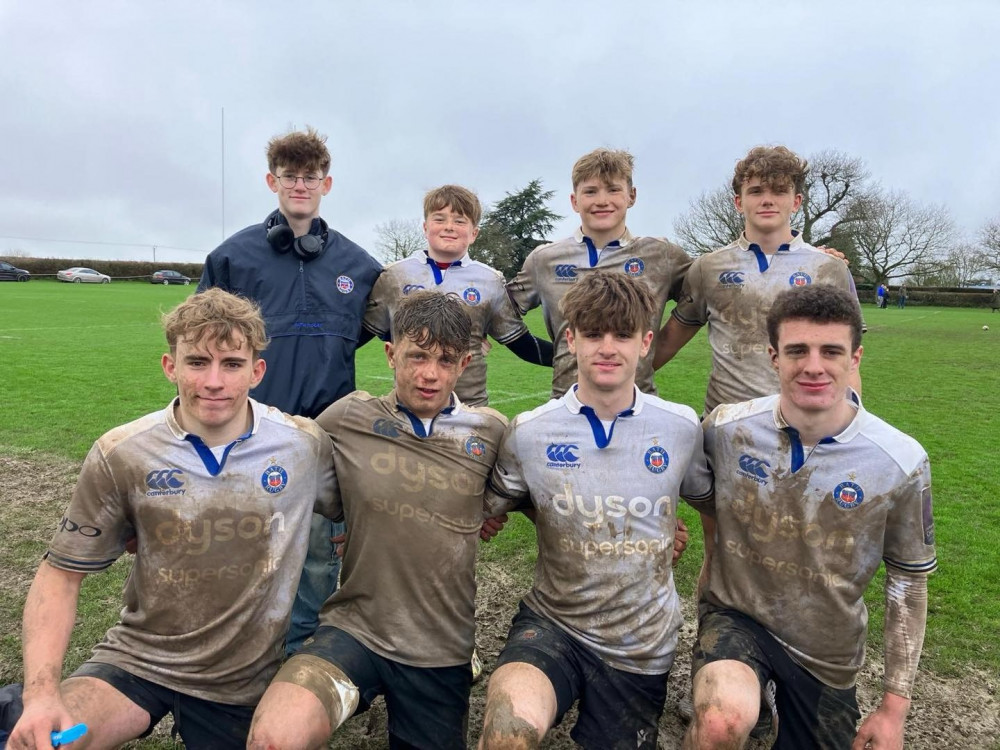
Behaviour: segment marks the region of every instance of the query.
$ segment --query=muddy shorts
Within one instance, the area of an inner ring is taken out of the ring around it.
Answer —
[[[740,612],[703,606],[700,616],[698,638],[692,653],[692,675],[708,663],[723,660],[734,660],[746,664],[755,672],[763,689],[769,679],[776,683],[776,701],[779,720],[777,739],[773,747],[782,750],[798,750],[802,748],[848,748],[852,745],[860,717],[855,688],[838,689],[825,685],[791,658],[781,644],[760,624]]]
[[[88,677],[101,680],[120,692],[150,715],[150,726],[140,737],[146,737],[166,714],[172,713],[174,723],[173,736],[179,735],[187,748],[245,748],[255,706],[232,705],[196,698],[156,684],[109,664],[90,661],[80,666],[70,677]]]
[[[355,716],[367,710],[377,695],[384,695],[387,709],[390,748],[418,748],[428,750],[466,748],[469,700],[472,681],[472,671],[469,662],[457,666],[436,668],[408,666],[380,656],[345,631],[329,626],[321,626],[311,638],[307,639],[296,655],[308,654],[323,659],[339,668],[359,690],[359,703]]]
[[[538,615],[522,602],[513,620],[506,643],[497,660],[497,667],[510,663],[527,663],[542,671],[553,685],[557,700],[556,724],[560,723],[575,701],[579,700],[579,718],[571,733],[571,738],[585,748],[608,750],[615,748],[653,749],[657,747],[658,724],[666,699],[668,673],[648,675],[627,672],[610,667],[592,650],[576,640],[546,617]]]

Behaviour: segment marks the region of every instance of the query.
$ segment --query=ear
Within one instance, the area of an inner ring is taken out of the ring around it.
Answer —
[[[394,350],[392,342],[386,342],[384,346],[384,350],[386,355],[388,365],[390,369],[395,370],[394,354]]]
[[[474,243],[479,233],[479,227],[474,225],[470,233],[471,240],[469,244]]]
[[[803,200],[803,195],[800,193],[796,193],[793,203],[792,210],[793,213],[797,211],[801,207]]]
[[[776,371],[778,368],[777,357],[778,359],[778,351],[772,346],[768,345],[768,354],[770,358],[772,366]]]
[[[574,212],[579,213],[579,208],[577,202],[577,198],[574,190],[570,195],[570,200],[572,208]]]
[[[566,339],[567,343],[570,353],[574,355],[576,354],[575,345],[575,339],[574,334],[571,328],[567,328],[566,333]]]
[[[467,352],[461,359],[458,365],[459,377],[463,373],[470,363],[472,358],[471,352]]]
[[[654,333],[651,329],[644,334],[642,341],[641,353],[640,356],[644,357],[648,354],[654,337]]]
[[[266,363],[264,359],[258,355],[254,355],[255,357],[252,367],[252,373],[251,388],[255,388],[261,382],[266,370]]]
[[[628,206],[630,207],[634,206],[637,198],[637,189],[633,186],[630,191],[629,197],[629,201]]]
[[[176,384],[176,364],[174,359],[174,355],[168,352],[163,354],[161,360],[161,366],[166,377],[170,382]]]
[[[741,195],[736,193],[734,196],[734,204],[736,209],[738,213],[743,214],[743,210],[742,206]]]
[[[265,177],[267,186],[273,193],[277,193],[279,185],[277,180],[274,175],[270,172],[268,172]]]
[[[332,187],[332,176],[328,174],[323,180],[320,187],[321,195],[326,196],[330,191]]]
[[[857,350],[852,353],[851,360],[851,368],[853,372],[859,369],[863,353],[863,346],[859,346]]]

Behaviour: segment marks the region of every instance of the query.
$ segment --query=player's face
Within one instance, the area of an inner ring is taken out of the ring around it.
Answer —
[[[471,360],[471,354],[467,352],[463,354],[444,350],[436,344],[427,349],[418,345],[410,338],[406,336],[403,340],[386,344],[385,349],[389,365],[395,372],[395,384],[397,397],[404,406],[419,418],[432,418],[449,405],[451,395],[460,376]]]
[[[423,226],[431,257],[436,260],[447,261],[454,261],[464,256],[478,235],[478,229],[468,217],[455,211],[450,206],[432,212],[425,220]]]
[[[748,238],[752,238],[756,234],[769,234],[789,229],[792,214],[802,205],[802,195],[794,192],[794,187],[790,186],[782,191],[763,185],[759,177],[754,177],[744,182],[740,195],[735,196],[735,204],[737,209],[744,217]]]
[[[845,323],[819,323],[802,319],[793,319],[782,322],[778,329],[778,348],[769,347],[770,356],[779,376],[782,402],[804,412],[820,412],[839,407],[844,400],[851,376],[858,368],[862,354],[862,347],[852,351],[851,328]]]
[[[318,217],[321,198],[329,193],[332,186],[332,177],[328,175],[324,177],[319,169],[296,169],[279,165],[274,174],[268,173],[266,179],[269,188],[278,196],[279,208],[286,218],[293,221],[310,219]],[[311,190],[306,187],[303,179],[296,180],[294,188],[285,188],[278,179],[282,176],[297,176],[307,178],[317,178],[321,180],[317,188]]]
[[[167,378],[177,385],[180,402],[176,415],[180,424],[186,431],[196,434],[212,446],[230,442],[246,431],[248,419],[248,394],[262,379],[266,366],[264,359],[256,358],[244,340],[238,348],[223,348],[215,339],[193,343],[183,340],[178,342],[174,353],[165,353],[162,358],[162,367]]]
[[[606,183],[599,179],[595,178],[579,182],[571,196],[571,203],[574,211],[580,214],[583,233],[591,238],[595,236],[615,239],[624,233],[627,211],[634,203],[636,196],[635,188],[629,188],[628,183],[624,178],[618,178]]]
[[[601,391],[631,390],[639,360],[648,353],[654,332],[628,331],[575,331],[569,328],[566,333],[569,350],[577,356],[578,375],[581,385]]]

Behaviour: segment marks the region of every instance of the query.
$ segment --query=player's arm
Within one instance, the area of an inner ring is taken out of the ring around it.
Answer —
[[[41,748],[50,747],[50,733],[70,727],[74,722],[62,701],[60,690],[62,666],[75,620],[80,585],[85,574],[59,569],[43,560],[37,572],[28,594],[23,614],[22,647],[24,663],[23,713],[11,735],[11,745]]]
[[[880,707],[862,723],[851,750],[862,750],[867,746],[895,750],[903,747],[904,724],[909,709],[911,689],[914,682],[925,633],[927,606],[927,578],[925,574],[902,571],[887,565],[885,589],[886,605],[884,621],[885,661],[884,695]]]
[[[539,339],[528,331],[506,344],[510,351],[523,360],[536,365],[551,367],[553,362],[553,346],[551,342],[545,339]]]
[[[654,369],[658,369],[672,359],[700,330],[700,326],[681,323],[675,316],[671,315],[666,323],[662,328],[656,338],[653,363]]]

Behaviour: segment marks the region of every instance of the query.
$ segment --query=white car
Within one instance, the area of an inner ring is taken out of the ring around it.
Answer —
[[[110,276],[100,273],[92,269],[80,267],[74,267],[68,269],[57,271],[57,279],[61,281],[77,283],[101,283],[106,284],[111,282]]]

